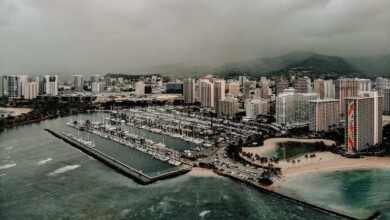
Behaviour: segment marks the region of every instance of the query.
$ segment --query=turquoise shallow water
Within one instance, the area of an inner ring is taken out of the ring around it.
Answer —
[[[137,184],[44,131],[43,127],[49,127],[53,129],[65,129],[63,123],[68,122],[70,118],[63,118],[32,125],[23,126],[0,133],[0,219],[175,219],[338,219],[289,201],[262,193],[255,189],[223,177],[197,177],[186,175],[147,186],[141,186]],[[125,159],[134,166],[147,172],[152,173],[172,168],[165,167],[158,161],[148,156],[131,151],[119,150],[111,150],[117,146],[109,142],[101,145],[107,150],[121,153]],[[381,181],[376,183],[388,186],[388,182]],[[386,205],[390,202],[382,200]]]
[[[382,219],[390,219],[390,167],[388,168],[350,170],[312,174],[307,176],[299,176],[286,182],[282,183],[277,191],[318,205],[324,207],[328,207],[332,209],[352,216],[361,217],[367,217],[377,210],[383,213]]]

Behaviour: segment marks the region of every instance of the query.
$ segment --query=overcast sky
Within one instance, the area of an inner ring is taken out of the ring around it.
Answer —
[[[309,51],[333,55],[360,56],[390,54],[390,0],[382,0],[237,0],[109,0],[0,0],[0,75],[23,73],[94,73],[103,74],[109,72],[126,72],[142,67],[177,63],[214,64],[281,55],[295,51]]]

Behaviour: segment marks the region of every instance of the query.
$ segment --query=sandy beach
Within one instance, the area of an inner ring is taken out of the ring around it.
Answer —
[[[303,156],[295,159],[295,161],[300,160],[300,163],[297,163],[294,165],[285,161],[282,161],[277,165],[282,168],[282,173],[285,178],[289,178],[298,176],[303,174],[319,172],[326,171],[332,171],[350,169],[366,168],[383,167],[390,167],[390,157],[367,157],[356,159],[350,158],[346,158],[339,155],[328,152],[316,152],[316,158],[311,159],[309,158],[307,159]]]
[[[314,158],[307,158],[303,155],[294,159],[296,163],[289,163],[285,160],[280,161],[276,166],[282,168],[282,178],[275,182],[275,184],[271,187],[276,187],[279,182],[302,175],[312,173],[328,171],[333,171],[351,169],[390,167],[390,157],[368,157],[356,159],[342,157],[341,155],[330,153],[332,152],[313,152],[317,156]],[[303,139],[281,138],[272,138],[264,141],[264,146],[251,148],[249,147],[241,148],[246,152],[263,155],[270,151],[277,146],[277,143],[290,142],[313,143],[317,141],[323,141],[327,145],[332,145],[334,141],[323,139]]]
[[[27,113],[33,110],[30,108],[0,108],[1,110],[12,111],[14,112],[13,116],[17,116],[22,114]]]
[[[334,141],[325,139],[305,139],[287,138],[273,138],[265,140],[263,145],[259,147],[244,147],[241,149],[245,152],[249,152],[254,154],[263,155],[271,151],[276,147],[278,143],[292,142],[309,143],[313,143],[317,142],[322,141],[327,145],[330,146],[335,143]]]
[[[219,176],[210,169],[207,169],[198,167],[194,167],[188,174],[190,175],[197,176]]]

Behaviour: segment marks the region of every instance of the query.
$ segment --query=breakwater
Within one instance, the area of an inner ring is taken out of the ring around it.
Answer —
[[[178,170],[176,170],[155,176],[151,177],[137,170],[133,169],[133,168],[98,150],[90,147],[82,143],[78,142],[67,136],[63,134],[49,129],[44,130],[48,132],[54,136],[64,141],[74,147],[80,150],[118,172],[132,179],[136,182],[140,184],[145,185],[153,183],[158,181],[175,177],[189,172],[191,168],[187,166]]]

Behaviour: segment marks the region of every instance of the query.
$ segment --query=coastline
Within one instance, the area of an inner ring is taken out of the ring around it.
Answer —
[[[216,177],[220,176],[211,169],[198,167],[193,167],[190,172],[188,172],[189,175],[196,176],[212,177]]]
[[[28,113],[32,111],[32,108],[18,108],[4,107],[0,107],[1,110],[11,111],[13,112],[12,116],[19,116],[19,115]]]
[[[262,155],[267,153],[271,151],[276,147],[278,143],[294,142],[307,143],[313,143],[322,141],[326,144],[324,145],[330,146],[335,143],[334,141],[326,139],[307,139],[289,138],[272,138],[265,140],[262,146],[256,147],[243,147],[242,149],[244,152]]]

